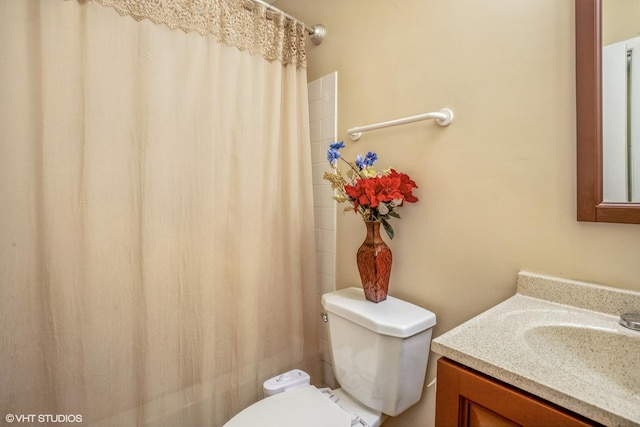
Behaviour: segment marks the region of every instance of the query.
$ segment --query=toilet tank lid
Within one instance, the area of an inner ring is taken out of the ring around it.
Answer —
[[[432,327],[437,323],[435,314],[423,308],[405,301],[389,296],[385,301],[378,303],[367,301],[361,288],[352,287],[322,295],[322,305],[330,313],[338,315],[374,332],[400,338],[407,338]]]

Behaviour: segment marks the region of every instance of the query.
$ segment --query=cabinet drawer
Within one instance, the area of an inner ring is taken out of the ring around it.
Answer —
[[[478,427],[537,426],[580,427],[601,425],[544,400],[445,358],[440,358],[438,362],[436,403],[436,427]]]

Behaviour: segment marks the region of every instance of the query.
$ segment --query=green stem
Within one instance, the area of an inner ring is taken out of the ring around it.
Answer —
[[[365,176],[361,174],[361,170],[351,162],[346,161],[344,158],[340,157],[340,159],[346,163],[361,179],[366,179],[366,177]]]

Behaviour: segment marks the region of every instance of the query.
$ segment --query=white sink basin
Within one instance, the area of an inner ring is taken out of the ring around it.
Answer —
[[[524,340],[529,349],[539,357],[555,367],[569,373],[582,380],[615,394],[625,397],[633,396],[640,399],[640,333],[623,333],[614,329],[596,328],[574,325],[538,325],[526,330],[523,335]]]

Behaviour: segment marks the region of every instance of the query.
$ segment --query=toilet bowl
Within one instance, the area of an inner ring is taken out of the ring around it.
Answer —
[[[251,426],[272,427],[351,427],[378,427],[389,416],[396,416],[420,400],[424,383],[433,327],[436,323],[435,314],[413,304],[391,297],[377,304],[366,300],[361,288],[349,288],[323,295],[322,304],[327,313],[334,374],[342,388],[334,390],[319,389],[312,385],[307,385],[272,395],[246,408],[230,420],[224,427],[247,427]]]

